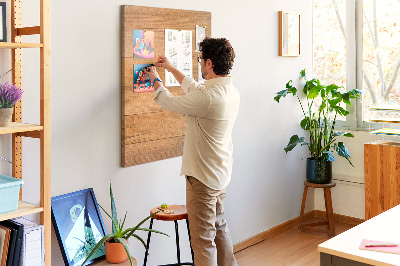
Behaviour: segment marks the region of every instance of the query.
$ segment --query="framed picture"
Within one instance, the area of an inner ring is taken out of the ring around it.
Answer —
[[[7,36],[6,19],[6,2],[0,2],[0,42],[6,42],[7,40]]]
[[[300,56],[300,14],[284,12],[279,10],[279,56]]]
[[[53,225],[62,254],[66,266],[80,266],[101,238],[107,234],[96,200],[92,187],[87,189],[51,198],[52,219]],[[92,259],[85,264],[88,265],[100,259],[105,258],[105,249],[103,245],[93,256]]]

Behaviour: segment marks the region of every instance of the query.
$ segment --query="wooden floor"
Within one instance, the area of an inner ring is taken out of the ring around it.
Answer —
[[[319,244],[329,239],[328,234],[301,232],[298,231],[296,226],[275,236],[248,248],[238,252],[235,255],[239,266],[269,266],[306,265],[308,266],[319,265],[319,254],[317,247]],[[355,225],[344,224],[346,223],[336,222],[336,234],[339,234],[353,227]],[[322,221],[322,219],[316,218],[312,218],[306,222]]]

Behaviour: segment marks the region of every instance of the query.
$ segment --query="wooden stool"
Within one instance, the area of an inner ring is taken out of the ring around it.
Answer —
[[[304,184],[305,185],[304,190],[302,203],[300,216],[300,220],[298,226],[299,231],[306,231],[326,233],[331,237],[335,235],[335,225],[334,221],[332,203],[331,192],[331,188],[336,186],[336,183],[332,181],[331,183],[327,184],[320,184],[310,183],[307,181],[305,181]],[[304,211],[306,200],[307,195],[308,187],[319,188],[323,188],[324,190],[325,205],[326,211],[326,215],[328,220],[323,222],[318,222],[306,224],[302,225],[303,219]],[[328,225],[328,229],[314,228],[321,225]]]
[[[191,246],[191,242],[188,218],[186,206],[184,205],[168,205],[167,211],[174,211],[174,213],[167,213],[159,210],[160,206],[153,208],[150,212],[150,214],[158,213],[153,216],[150,221],[150,225],[149,229],[152,229],[154,219],[158,220],[169,221],[174,221],[175,225],[176,243],[178,264],[167,264],[163,266],[170,265],[194,265],[194,257],[193,251]],[[189,262],[181,263],[180,256],[179,236],[178,229],[178,222],[176,221],[186,219],[187,228],[188,232],[190,248],[191,248],[192,260],[193,262]],[[151,231],[149,231],[147,241],[147,250],[145,253],[144,264],[142,265],[146,266],[151,234]],[[164,265],[159,265],[162,266]]]

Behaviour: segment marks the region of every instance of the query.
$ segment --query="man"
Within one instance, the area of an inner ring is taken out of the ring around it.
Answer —
[[[231,77],[228,76],[235,57],[234,51],[228,40],[221,38],[206,38],[200,44],[201,55],[199,59],[201,66],[202,77],[206,80],[204,85],[199,84],[175,68],[166,57],[160,57],[156,66],[161,67],[172,73],[186,94],[179,96],[173,96],[163,85],[154,66],[147,71],[156,91],[154,98],[162,108],[178,113],[188,115],[181,174],[186,176],[186,201],[195,266],[228,266],[237,265],[233,252],[232,242],[228,226],[223,217],[224,209],[225,189],[231,179],[232,165],[232,130],[238,111],[240,98],[238,91],[232,84]]]

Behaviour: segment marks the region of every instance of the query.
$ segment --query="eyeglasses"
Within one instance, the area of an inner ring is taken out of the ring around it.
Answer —
[[[200,57],[197,57],[198,64],[199,63],[201,63],[201,59],[204,59]]]

